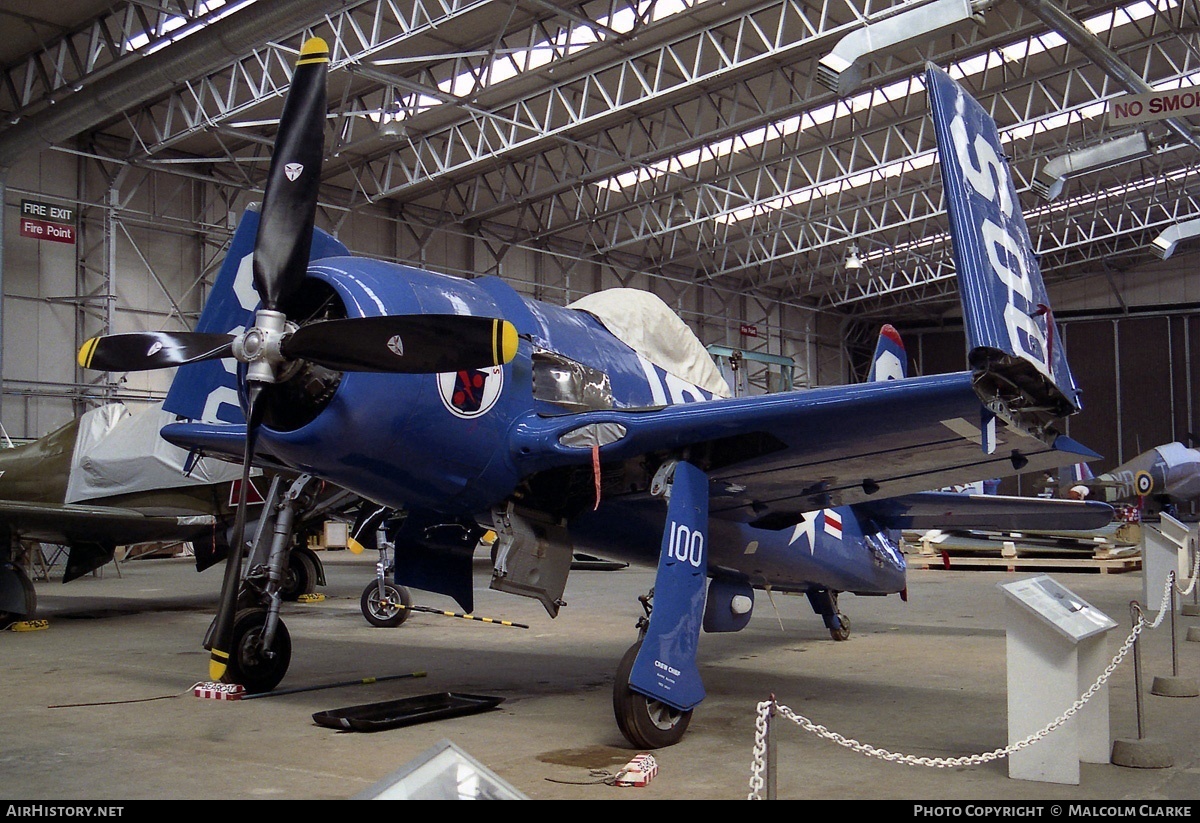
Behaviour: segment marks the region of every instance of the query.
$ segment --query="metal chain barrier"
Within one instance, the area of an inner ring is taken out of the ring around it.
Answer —
[[[1103,687],[1134,645],[1144,627],[1157,628],[1170,610],[1173,590],[1177,591],[1175,571],[1170,571],[1158,614],[1153,623],[1147,623],[1138,604],[1132,604],[1138,616],[1130,633],[1111,662],[1093,685],[1062,715],[1041,729],[1022,740],[1005,747],[981,754],[951,758],[932,758],[901,754],[878,748],[844,736],[812,721],[773,700],[760,702],[757,706],[756,730],[748,800],[760,800],[764,781],[762,774],[765,767],[769,718],[773,710],[783,717],[788,718],[807,731],[864,755],[906,765],[948,768],[988,763],[1030,747],[1061,726],[1080,711],[1087,702]],[[1188,588],[1182,594],[1187,595],[1195,585],[1200,565],[1200,552],[1197,552]]]

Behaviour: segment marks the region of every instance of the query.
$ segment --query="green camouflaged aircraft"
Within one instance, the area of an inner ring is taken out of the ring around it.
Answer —
[[[191,542],[200,572],[226,557],[238,499],[237,484],[241,482],[241,466],[211,459],[189,461],[188,453],[164,441],[157,433],[163,423],[175,419],[156,405],[133,415],[123,406],[116,404],[95,408],[37,441],[0,450],[0,629],[36,615],[36,595],[29,571],[33,555],[45,543],[68,548],[62,580],[65,584],[112,561],[117,547],[154,542],[177,541]],[[283,597],[293,600],[325,583],[322,563],[304,541],[291,556]],[[269,476],[258,474],[248,491],[249,519],[255,519],[263,511]]]

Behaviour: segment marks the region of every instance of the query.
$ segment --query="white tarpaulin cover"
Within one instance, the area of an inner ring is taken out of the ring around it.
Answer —
[[[188,452],[165,441],[159,433],[164,424],[176,421],[175,415],[165,412],[158,403],[134,415],[118,403],[87,411],[80,420],[65,502],[72,503],[133,492],[227,482],[241,477],[241,466],[216,460],[198,460],[189,475],[183,474]]]
[[[731,397],[731,391],[712,358],[690,328],[658,297],[650,292],[629,288],[613,288],[588,295],[568,305],[569,308],[585,311],[594,316],[612,333],[649,361],[674,375],[719,397]]]

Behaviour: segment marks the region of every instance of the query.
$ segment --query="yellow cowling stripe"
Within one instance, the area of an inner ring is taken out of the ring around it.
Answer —
[[[100,338],[92,338],[85,342],[78,352],[77,363],[84,368],[89,368],[91,361]]]
[[[301,48],[300,55],[297,61],[297,66],[315,63],[329,62],[329,49],[325,40],[316,36],[306,41]]]

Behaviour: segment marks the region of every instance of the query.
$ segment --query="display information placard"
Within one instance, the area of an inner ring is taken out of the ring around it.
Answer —
[[[999,585],[1006,595],[1022,604],[1068,638],[1077,642],[1117,626],[1114,621],[1050,577],[1044,575],[1037,577]]]

